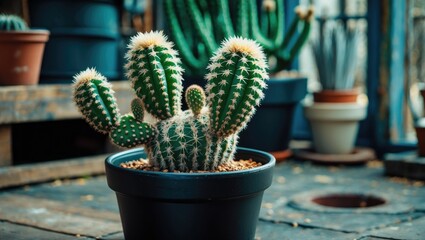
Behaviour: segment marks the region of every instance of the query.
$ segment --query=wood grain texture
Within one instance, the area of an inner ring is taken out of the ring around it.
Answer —
[[[42,229],[55,231],[55,232],[92,237],[98,237],[122,231],[119,215],[115,213],[100,211],[88,208],[83,208],[54,201],[44,199],[12,194],[2,194],[0,197],[0,219],[15,223],[27,225]]]
[[[11,127],[8,125],[0,125],[0,167],[3,166],[10,166],[12,163],[12,135]]]
[[[39,121],[45,121],[80,118],[81,116],[72,100],[73,85],[67,84],[53,84],[51,85],[19,86],[10,86],[0,88],[0,124],[4,124]],[[125,113],[129,111],[130,102],[134,96],[133,91],[130,87],[130,83],[126,81],[112,82],[115,93],[121,112]]]
[[[25,240],[35,240],[33,239],[42,240],[73,240],[77,239],[77,236],[66,235],[49,231],[38,229],[33,227],[20,225],[12,223],[6,222],[0,222],[0,233],[2,239]],[[89,238],[79,238],[79,240],[85,240]]]
[[[4,167],[0,168],[0,188],[9,187],[50,180],[60,178],[65,178],[104,173],[104,161],[107,155],[99,155],[92,157],[87,157],[50,162],[30,164],[16,166]]]

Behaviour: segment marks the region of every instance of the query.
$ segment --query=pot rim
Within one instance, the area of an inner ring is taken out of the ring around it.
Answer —
[[[275,166],[275,157],[272,155],[270,153],[250,148],[238,147],[237,151],[243,150],[241,151],[249,152],[253,153],[258,156],[259,155],[267,156],[271,160],[269,162],[258,167],[253,168],[244,170],[233,171],[223,172],[209,172],[193,173],[181,172],[177,173],[173,172],[149,171],[144,171],[133,169],[127,168],[123,168],[114,164],[113,160],[116,158],[122,157],[129,154],[134,155],[138,155],[141,151],[145,152],[143,148],[138,148],[124,151],[113,154],[107,157],[105,161],[105,164],[113,168],[118,169],[121,171],[138,174],[157,176],[168,175],[172,176],[187,177],[212,176],[216,176],[223,175],[223,176],[230,175],[244,174],[252,172],[257,172]],[[118,162],[122,163],[123,161]]]
[[[365,118],[367,114],[367,104],[351,103],[313,103],[315,104],[304,105],[304,114],[306,118],[311,120],[332,121],[354,121],[361,120]]]
[[[40,34],[45,34],[49,35],[50,33],[50,31],[46,29],[30,29],[26,30],[22,30],[4,31],[0,30],[0,34],[7,34],[12,35],[14,34],[19,35],[23,35]]]
[[[213,199],[222,200],[250,196],[258,194],[268,188],[271,184],[275,159],[271,154],[254,149],[238,148],[237,158],[242,158],[249,157],[255,160],[263,163],[263,165],[252,169],[229,172],[207,173],[177,173],[163,172],[143,171],[123,168],[118,166],[119,163],[136,159],[142,157],[145,152],[142,148],[138,148],[111,155],[105,161],[106,174],[108,186],[113,190],[122,194],[130,196],[155,199],[161,199],[165,201],[208,201]]]
[[[10,44],[32,43],[44,43],[48,41],[50,35],[50,31],[42,29],[30,29],[32,30],[18,31],[0,31],[0,42]]]
[[[267,106],[271,105],[276,106],[288,104],[295,104],[299,102],[304,99],[307,94],[307,78],[303,76],[299,77],[288,77],[274,78],[270,78],[267,82],[268,87],[264,90],[265,98],[261,102],[260,109],[262,105],[263,106]]]

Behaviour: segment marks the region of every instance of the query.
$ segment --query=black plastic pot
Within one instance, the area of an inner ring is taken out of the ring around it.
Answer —
[[[115,154],[107,158],[105,163],[108,186],[116,192],[124,233],[126,239],[183,239],[187,240],[210,239],[230,240],[245,239],[254,239],[255,231],[264,190],[271,185],[273,167],[276,159],[270,154],[252,149],[238,148],[235,159],[252,159],[264,164],[254,169],[233,172],[211,173],[169,173],[140,171],[122,168],[118,165],[123,162],[137,159],[146,156],[145,152],[141,149],[130,150]]]
[[[253,118],[249,123],[248,127],[241,132],[240,135],[239,146],[251,148],[254,147],[260,150],[270,152],[276,152],[288,150],[290,140],[292,136],[292,129],[295,110],[297,106],[307,93],[307,78],[303,77],[297,78],[271,79],[268,82],[268,87],[265,91],[265,97]]]

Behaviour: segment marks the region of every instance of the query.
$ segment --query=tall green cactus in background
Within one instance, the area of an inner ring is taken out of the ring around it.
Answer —
[[[26,23],[21,17],[14,15],[12,15],[0,14],[0,31],[21,31],[29,29]]]
[[[299,7],[295,8],[296,16],[292,21],[286,34],[284,30],[284,5],[283,0],[263,0],[260,12],[257,7],[257,0],[164,0],[164,7],[171,35],[182,57],[183,62],[191,72],[197,74],[202,73],[208,63],[208,59],[218,47],[221,41],[232,36],[239,36],[257,40],[264,49],[270,60],[270,72],[274,73],[289,67],[292,61],[296,57],[309,36],[313,12],[312,8],[304,11]]]
[[[214,170],[222,163],[233,159],[239,132],[246,126],[263,96],[263,89],[267,86],[264,81],[268,78],[265,56],[260,46],[253,41],[242,38],[231,38],[223,43],[211,59],[206,77],[208,84],[205,93],[201,87],[193,85],[187,89],[185,96],[190,110],[181,111],[182,81],[182,72],[181,63],[173,46],[161,32],[138,33],[138,35],[132,38],[127,56],[128,60],[126,67],[128,77],[131,81],[137,97],[131,104],[132,113],[120,115],[111,86],[104,77],[91,68],[75,75],[74,99],[81,113],[89,124],[101,133],[108,133],[112,142],[119,146],[129,148],[140,145],[144,145],[149,157],[150,164],[161,169],[185,171],[198,170]],[[157,123],[151,124],[143,121],[144,110],[158,119]]]

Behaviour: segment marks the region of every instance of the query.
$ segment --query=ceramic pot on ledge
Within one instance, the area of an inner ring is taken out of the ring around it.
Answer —
[[[359,121],[363,120],[366,116],[367,112],[367,104],[357,102],[359,92],[356,88],[355,89],[341,91],[325,90],[320,92],[314,93],[314,102],[309,104],[305,104],[304,109],[304,114],[309,121],[312,129],[313,141],[314,150],[318,153],[325,154],[349,154],[353,151],[355,143],[357,137]]]

